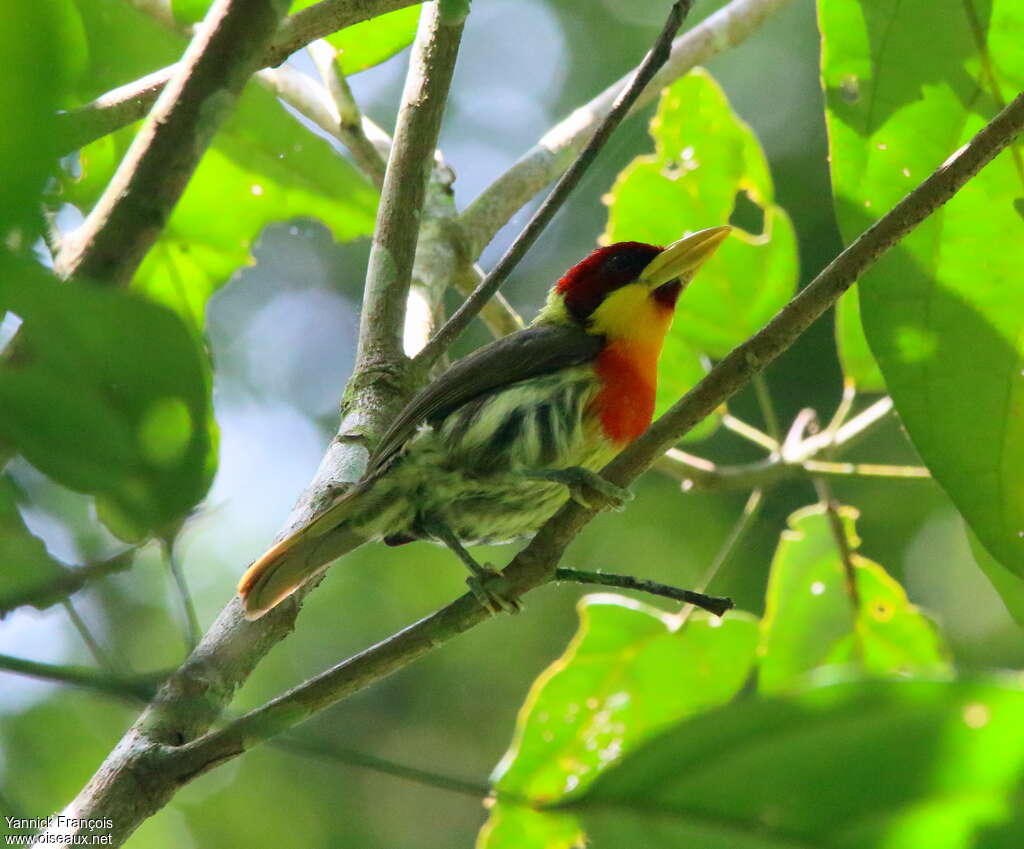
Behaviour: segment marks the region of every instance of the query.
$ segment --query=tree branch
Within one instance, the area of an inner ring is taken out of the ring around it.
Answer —
[[[180,65],[174,64],[104,94],[88,104],[59,114],[57,123],[58,149],[60,155],[66,155],[103,136],[144,117],[166,84],[178,71]],[[279,65],[292,53],[318,39],[357,23],[412,5],[419,0],[323,0],[284,19],[270,43],[265,46],[257,67],[273,67]]]
[[[402,341],[406,305],[414,262],[422,205],[433,162],[441,121],[462,32],[462,24],[447,25],[443,22],[438,1],[424,5],[389,159],[372,242],[361,314],[357,361],[364,366],[380,365],[390,367],[405,360]]]
[[[130,568],[135,551],[129,550],[107,559],[79,567],[66,569],[45,584],[34,586],[0,598],[0,619],[16,608],[26,604],[42,610],[65,599],[77,592],[92,580]]]
[[[415,358],[414,364],[424,373],[439,359],[499,288],[567,199],[612,133],[620,123],[645,87],[668,58],[672,39],[690,11],[692,0],[675,0],[662,30],[651,49],[633,74],[628,84],[616,97],[611,107],[576,158],[548,196],[496,265]]]
[[[578,108],[549,131],[505,173],[480,194],[461,215],[460,222],[473,256],[477,256],[514,214],[538,192],[564,172],[610,112],[616,100],[632,78],[632,73],[616,82],[588,103]],[[654,100],[663,88],[693,68],[746,39],[773,13],[787,4],[790,0],[735,0],[675,40],[665,64],[640,94],[632,108],[637,111]]]
[[[127,284],[163,227],[220,123],[229,113],[246,82],[259,66],[262,55],[288,6],[288,0],[216,0],[190,44],[179,66],[119,165],[108,187],[80,227],[65,238],[55,267],[65,277],[82,277],[104,284]]]
[[[1024,129],[1024,94],[1020,95],[957,153],[833,260],[808,286],[792,299],[764,328],[721,360],[701,382],[602,470],[607,479],[621,486],[627,486],[694,426],[737,392],[752,376],[784,351],[884,254],[950,198]],[[181,747],[163,747],[159,753],[163,768],[178,772],[186,781],[403,667],[487,618],[491,615],[468,593],[442,609],[300,685],[227,726]],[[553,579],[557,562],[570,542],[595,513],[569,500],[510,563],[492,588],[507,598],[515,598]]]

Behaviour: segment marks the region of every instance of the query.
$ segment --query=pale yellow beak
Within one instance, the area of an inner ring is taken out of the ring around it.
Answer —
[[[688,235],[670,244],[645,267],[638,278],[639,282],[653,289],[677,279],[686,284],[693,275],[713,254],[733,229],[728,225],[708,228]]]

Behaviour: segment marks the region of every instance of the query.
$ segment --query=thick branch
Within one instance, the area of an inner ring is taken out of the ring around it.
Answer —
[[[505,173],[487,188],[467,208],[460,219],[473,256],[477,256],[512,216],[538,192],[564,172],[611,110],[616,99],[631,80],[632,73],[618,81],[553,127]],[[790,0],[735,0],[674,40],[669,58],[639,96],[632,109],[640,109],[655,99],[663,88],[693,68],[746,39],[773,13],[787,4]]]
[[[673,37],[690,11],[692,0],[675,0],[663,28],[649,52],[622,91],[617,94],[612,105],[571,165],[513,243],[490,272],[417,356],[414,363],[424,372],[438,360],[496,292],[564,203],[608,139],[658,70],[668,58]]]
[[[175,73],[125,155],[106,190],[78,230],[66,237],[56,264],[62,276],[86,278],[104,284],[126,284],[161,231],[219,125],[228,114],[249,77],[255,72],[288,4],[287,0],[216,0],[186,51]]]
[[[447,25],[443,22],[438,1],[424,5],[396,127],[380,202],[369,260],[361,316],[357,364],[394,364],[405,360],[402,344],[405,312],[420,225],[420,214],[433,163],[440,125],[462,33],[462,24]]]
[[[59,115],[58,126],[58,148],[61,155],[65,155],[105,135],[144,117],[166,84],[179,69],[177,64],[156,71],[144,77],[106,93],[90,103]],[[323,0],[283,20],[271,42],[265,48],[256,67],[275,67],[292,53],[316,40],[346,27],[413,4],[416,0]]]
[[[944,203],[1024,129],[1024,97],[1023,93],[948,161],[846,249],[756,335],[736,348],[713,368],[704,379],[603,470],[607,479],[626,486],[701,420],[736,393],[752,376],[783,352],[877,260]],[[441,610],[325,672],[219,730],[164,755],[186,774],[192,776],[244,751],[252,745],[298,723],[322,709],[402,667],[487,618],[489,614],[467,593]],[[570,501],[540,529],[534,540],[513,559],[493,589],[513,599],[551,580],[564,549],[595,513]]]

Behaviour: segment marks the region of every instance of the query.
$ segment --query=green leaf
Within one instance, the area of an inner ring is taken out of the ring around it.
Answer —
[[[764,233],[756,235],[738,228],[701,271],[681,299],[677,318],[667,345],[683,340],[693,349],[719,359],[759,329],[789,299],[798,278],[795,235],[787,214],[774,203],[774,192],[765,157],[751,129],[734,114],[722,90],[707,72],[697,69],[664,91],[651,127],[656,153],[638,157],[618,176],[609,198],[609,219],[604,241],[636,240],[660,244],[674,241],[686,232],[728,222],[741,192],[764,211]]]
[[[583,832],[578,819],[570,814],[554,811],[540,811],[527,806],[499,799],[494,805],[476,843],[476,849],[581,849],[585,845]]]
[[[328,36],[326,40],[339,51],[337,62],[345,75],[351,75],[382,63],[410,45],[414,39],[418,24],[420,5],[413,5],[355,24]],[[318,0],[297,0],[292,7],[292,13],[314,4]]]
[[[132,539],[144,532],[169,533],[204,496],[212,479],[215,450],[208,365],[193,333],[168,309],[128,293],[60,284],[37,267],[7,264],[0,279],[0,309],[10,310],[22,319],[17,355],[0,366],[0,438],[10,442],[29,462],[66,487],[98,495],[104,514],[118,519],[113,529]]]
[[[972,554],[977,564],[999,594],[1008,611],[1017,623],[1024,628],[1024,579],[1008,569],[990,555],[976,535],[967,528],[967,536]]]
[[[833,664],[849,664],[874,675],[910,674],[950,675],[948,652],[934,624],[911,603],[902,587],[878,564],[852,553],[858,602],[856,613],[847,588],[846,573],[825,507],[817,505],[794,512],[789,518],[789,529],[783,532],[771,566],[760,642],[759,687],[764,692],[776,692],[806,683],[806,672]],[[859,546],[854,525],[859,511],[841,506],[840,514],[851,553]]]
[[[744,613],[729,613],[723,620],[697,611],[681,629],[674,617],[656,609],[619,596],[604,594],[586,597],[580,604],[580,628],[565,653],[536,680],[520,712],[512,745],[491,777],[498,792],[545,803],[582,792],[599,774],[624,753],[667,724],[732,698],[743,684],[753,664],[757,638],[757,620]]]
[[[349,240],[372,232],[377,198],[375,190],[325,141],[300,126],[266,90],[249,85],[232,115],[207,151],[161,235],[139,269],[132,286],[175,309],[197,327],[203,326],[206,299],[240,267],[249,263],[252,244],[266,224],[308,216],[323,221],[338,240]],[[89,145],[81,153],[82,177],[67,184],[67,196],[74,202],[89,208],[100,195],[130,142],[134,129],[126,129]]]
[[[1024,177],[1019,149],[1003,153],[956,196],[883,259],[859,283],[864,330],[908,432],[925,462],[992,555],[1017,575],[1024,575],[1024,490],[1018,482],[1024,462],[1024,336],[1019,332],[1024,303],[1019,283],[1024,275],[1024,220],[1019,211],[1024,198]],[[833,182],[840,226],[846,240],[851,240],[956,151],[998,111],[1004,98],[1024,88],[1024,54],[1020,49],[1024,10],[1015,0],[997,0],[983,6],[951,0],[902,2],[838,0],[820,4],[823,44],[823,79],[826,91]]]
[[[85,44],[83,48],[84,66],[76,78],[74,106],[85,103],[114,88],[131,82],[180,59],[188,40],[123,0],[73,0]]]
[[[18,510],[16,492],[13,482],[8,477],[0,477],[0,562],[3,566],[0,570],[0,616],[26,599],[41,609],[54,602],[45,596],[45,588],[67,573],[64,565],[49,555],[43,542],[32,534],[25,525]]]
[[[885,381],[877,362],[872,354],[862,328],[860,312],[859,291],[855,285],[852,290],[843,295],[836,306],[836,318],[835,323],[837,348],[845,379],[851,382],[861,392],[868,393],[873,392],[882,393],[886,391]]]
[[[1024,817],[1019,801],[1019,781],[1024,769],[1024,691],[1006,684],[990,682],[881,681],[824,686],[784,699],[748,700],[690,719],[653,739],[604,773],[583,797],[566,808],[582,815],[593,849],[643,845],[647,849],[804,849],[812,846],[833,849],[1010,849],[1024,842]]]
[[[28,249],[41,229],[41,195],[47,180],[57,170],[56,111],[64,102],[65,91],[81,63],[82,40],[74,8],[60,0],[39,0],[39,2],[9,4],[4,10],[4,23],[0,30],[0,51],[8,70],[0,90],[0,112],[3,116],[4,130],[0,134],[0,237],[14,229],[26,230],[16,247]]]

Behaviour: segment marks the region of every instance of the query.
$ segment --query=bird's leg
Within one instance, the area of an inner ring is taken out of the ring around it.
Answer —
[[[567,487],[572,499],[588,509],[622,511],[627,503],[634,498],[633,493],[627,489],[617,486],[589,469],[579,466],[558,469],[539,469],[526,472],[527,477],[560,483]]]
[[[502,612],[517,613],[521,610],[521,604],[515,599],[508,599],[486,586],[501,574],[488,564],[480,565],[466,549],[452,530],[440,519],[432,518],[427,521],[421,521],[420,526],[425,533],[436,540],[445,544],[463,563],[472,574],[465,582],[483,607],[495,614]]]

